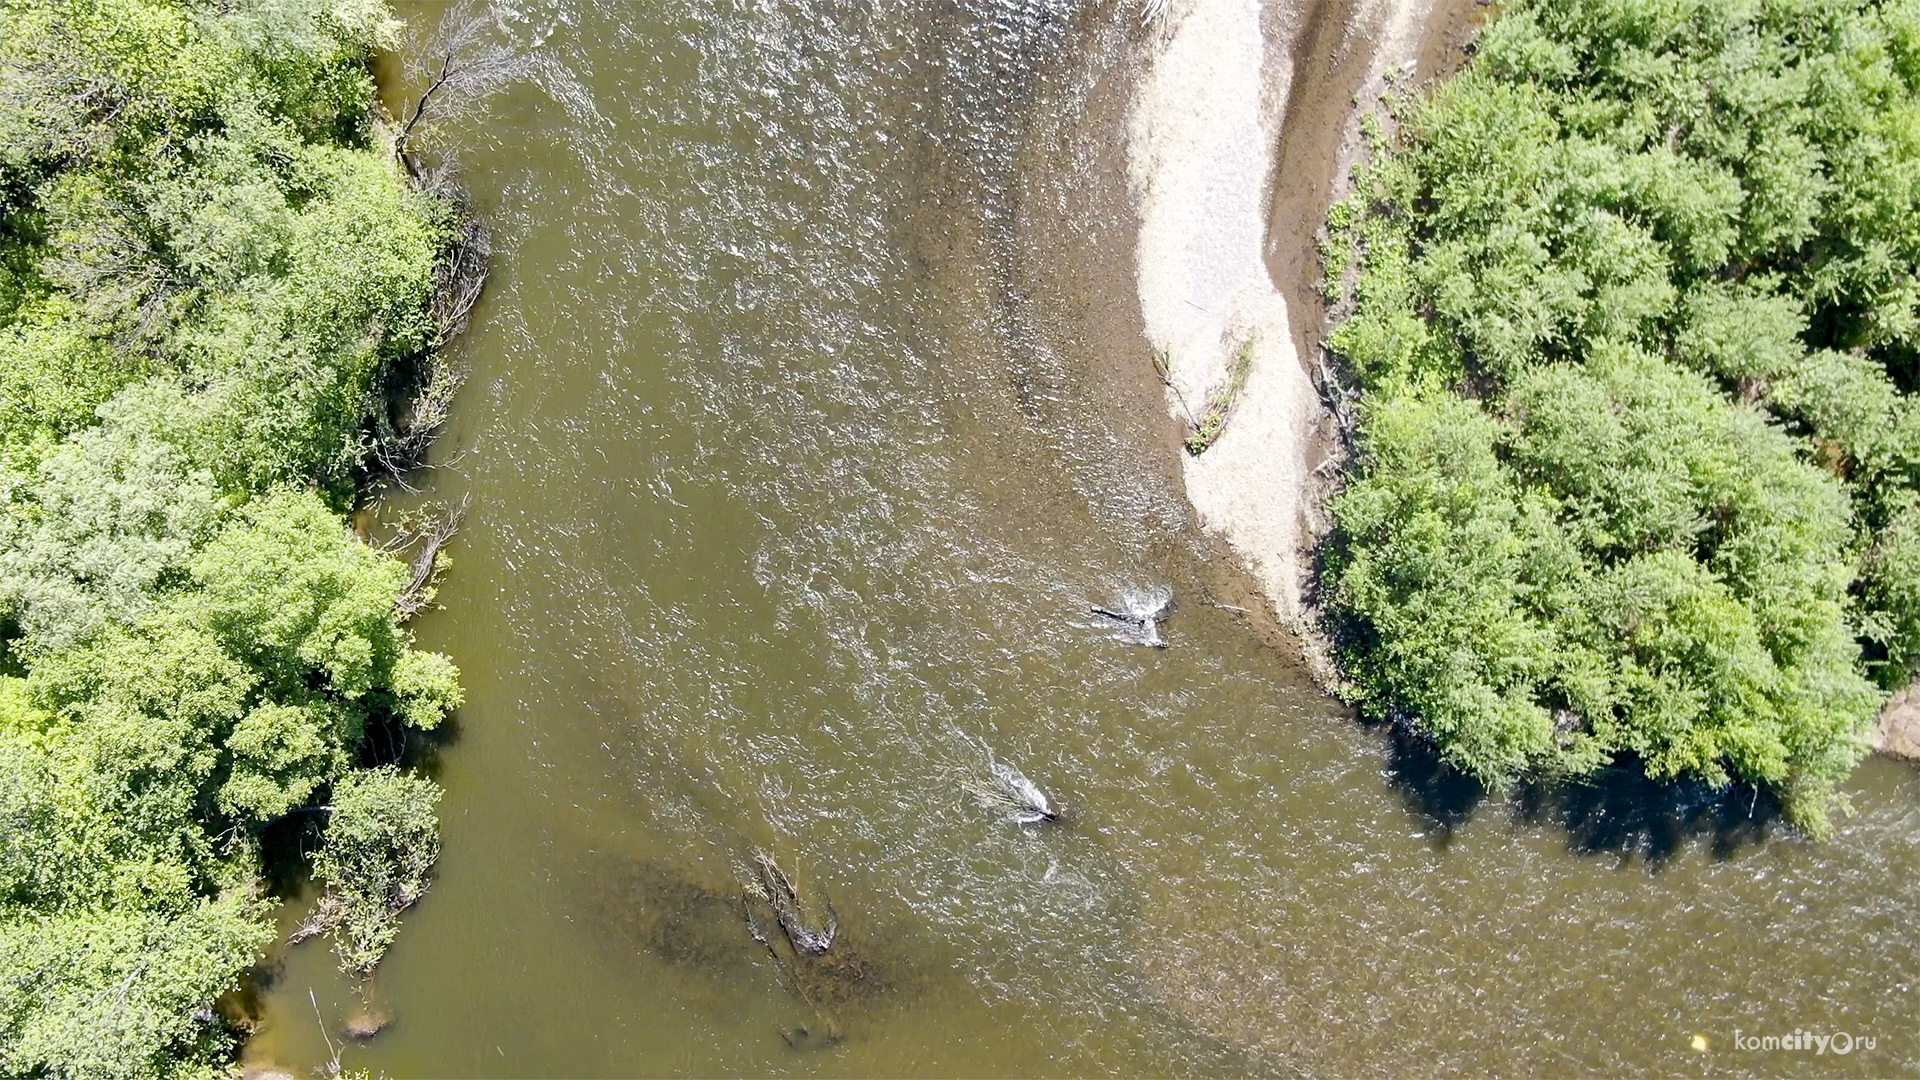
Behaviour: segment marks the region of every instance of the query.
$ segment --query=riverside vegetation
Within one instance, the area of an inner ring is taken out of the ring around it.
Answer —
[[[1335,341],[1364,390],[1360,472],[1338,503],[1324,592],[1348,672],[1367,709],[1418,724],[1456,764],[1491,784],[1636,760],[1652,773],[1771,784],[1810,830],[1823,826],[1879,696],[1920,668],[1920,445],[1915,427],[1919,37],[1909,7],[1516,0],[1488,30],[1473,68],[1429,100],[1403,102],[1396,140],[1334,217],[1331,273],[1358,296]],[[461,699],[451,663],[413,648],[395,607],[419,575],[349,534],[344,515],[372,469],[423,430],[392,418],[391,391],[447,331],[433,296],[463,230],[452,202],[411,185],[370,102],[366,57],[395,31],[379,0],[0,0],[0,638],[0,1073],[34,1076],[215,1076],[228,1069],[235,1035],[217,1007],[272,938],[261,862],[271,824],[323,822],[311,863],[344,965],[376,963],[434,856],[436,789],[369,749],[369,732],[434,727]]]
[[[323,826],[311,862],[344,965],[364,971],[377,961],[436,853],[435,787],[373,754],[368,733],[431,728],[461,702],[456,670],[446,657],[412,648],[395,603],[415,576],[403,560],[354,538],[344,515],[394,434],[395,379],[445,337],[435,306],[436,276],[466,228],[453,201],[411,185],[373,106],[368,57],[398,30],[381,0],[0,0],[0,720],[0,1073],[18,1076],[155,1077],[224,1075],[236,1038],[220,1007],[274,935],[263,880],[263,831],[280,820]]]
[[[1468,69],[1427,96],[1396,101],[1394,134],[1372,131],[1379,153],[1329,219],[1329,295],[1353,297],[1330,341],[1360,388],[1357,473],[1336,501],[1320,586],[1334,645],[1362,709],[1422,732],[1447,761],[1496,789],[1522,778],[1580,777],[1616,765],[1721,785],[1735,779],[1775,791],[1792,821],[1823,834],[1883,694],[1920,671],[1920,50],[1920,6],[1819,0],[1515,0],[1483,31]]]

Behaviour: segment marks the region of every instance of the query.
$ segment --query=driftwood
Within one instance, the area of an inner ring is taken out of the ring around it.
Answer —
[[[1359,423],[1358,404],[1360,396],[1358,389],[1341,383],[1328,363],[1328,350],[1324,345],[1316,359],[1319,376],[1318,387],[1325,407],[1334,418],[1347,458],[1354,456]],[[1322,462],[1322,468],[1329,462]]]
[[[287,945],[295,945],[328,932],[346,917],[347,909],[345,898],[338,893],[328,892],[323,896],[310,914],[288,936]]]
[[[445,545],[454,537],[470,503],[470,496],[464,494],[458,502],[444,505],[439,512],[416,522],[411,521],[404,524],[400,533],[385,547],[392,552],[414,548],[409,560],[410,570],[409,581],[395,598],[395,607],[404,619],[410,618],[432,602],[438,575],[447,565],[441,557]]]

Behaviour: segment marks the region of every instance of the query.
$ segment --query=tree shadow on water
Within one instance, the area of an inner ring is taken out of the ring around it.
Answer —
[[[1762,845],[1784,820],[1782,803],[1772,790],[1741,782],[1716,788],[1697,779],[1661,780],[1650,777],[1639,758],[1626,756],[1591,776],[1574,779],[1529,781],[1517,787],[1511,802],[1515,819],[1532,826],[1550,825],[1564,830],[1569,851],[1586,856],[1614,855],[1624,865],[1637,855],[1655,869],[1696,838],[1705,838],[1714,859],[1729,859],[1744,849]],[[1407,806],[1443,849],[1490,794],[1479,781],[1448,763],[1431,741],[1405,722],[1390,722],[1386,773]]]
[[[283,816],[265,827],[260,834],[261,877],[268,895],[279,902],[297,898],[309,882],[307,858],[312,848],[317,845],[322,823],[316,807],[308,805]]]
[[[458,741],[461,733],[458,709],[450,713],[431,729],[412,728],[395,710],[378,710],[369,720],[356,756],[356,766],[363,768],[392,765],[437,779],[441,771],[443,751]]]
[[[1514,798],[1518,819],[1533,824],[1553,823],[1566,830],[1569,848],[1582,855],[1615,855],[1624,863],[1637,854],[1655,869],[1694,838],[1705,838],[1714,858],[1727,860],[1744,848],[1760,846],[1783,819],[1782,804],[1771,790],[1742,782],[1716,787],[1696,779],[1661,780],[1649,776],[1639,759],[1627,756],[1592,776],[1558,783],[1532,783],[1522,786]]]
[[[1455,830],[1464,825],[1487,796],[1487,790],[1478,780],[1447,762],[1434,744],[1402,720],[1387,723],[1389,738],[1387,775],[1400,794],[1409,811],[1422,821],[1438,847],[1444,848],[1450,841]]]

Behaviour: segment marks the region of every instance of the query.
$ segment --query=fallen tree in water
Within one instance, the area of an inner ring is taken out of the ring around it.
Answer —
[[[815,1022],[781,1034],[790,1045],[832,1046],[846,1038],[840,1008],[847,1003],[871,997],[887,989],[887,983],[857,949],[835,948],[839,940],[839,919],[823,889],[816,909],[768,852],[754,852],[754,877],[741,898],[749,932],[767,951],[795,993],[813,1014]]]
[[[799,895],[790,879],[766,852],[756,852],[755,860],[758,871],[758,888],[753,895],[767,903],[774,913],[776,923],[795,952],[803,956],[818,956],[831,950],[839,922],[829,901],[824,901],[821,913],[811,918],[803,911]]]
[[[450,567],[450,560],[444,549],[456,533],[470,505],[470,497],[464,495],[458,500],[404,518],[395,537],[384,548],[395,553],[412,551],[408,558],[409,576],[393,603],[403,619],[410,619],[433,602],[438,578]]]
[[[804,1022],[781,1029],[781,1037],[796,1048],[826,1048],[845,1038],[845,1025],[884,1002],[910,991],[909,964],[897,941],[870,942],[845,926],[823,891],[794,876],[768,853],[755,850],[734,880],[711,879],[692,869],[664,863],[612,861],[604,868],[598,893],[598,918],[652,958],[704,980],[717,1001],[734,1001],[744,981],[765,979],[767,961],[806,1011]],[[775,899],[787,910],[793,934],[782,925]]]

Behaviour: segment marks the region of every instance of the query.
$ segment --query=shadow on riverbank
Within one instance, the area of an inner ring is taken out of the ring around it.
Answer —
[[[1618,857],[1624,865],[1637,855],[1653,870],[1693,840],[1704,839],[1714,858],[1725,859],[1764,842],[1783,820],[1780,799],[1771,791],[1742,782],[1716,788],[1696,779],[1661,780],[1650,777],[1638,758],[1627,757],[1587,778],[1556,783],[1537,781],[1521,785],[1506,802],[1515,820],[1530,826],[1552,825],[1565,831],[1569,851],[1582,855]],[[1483,784],[1445,761],[1431,742],[1402,723],[1388,723],[1388,776],[1408,807],[1443,849],[1491,796]]]

